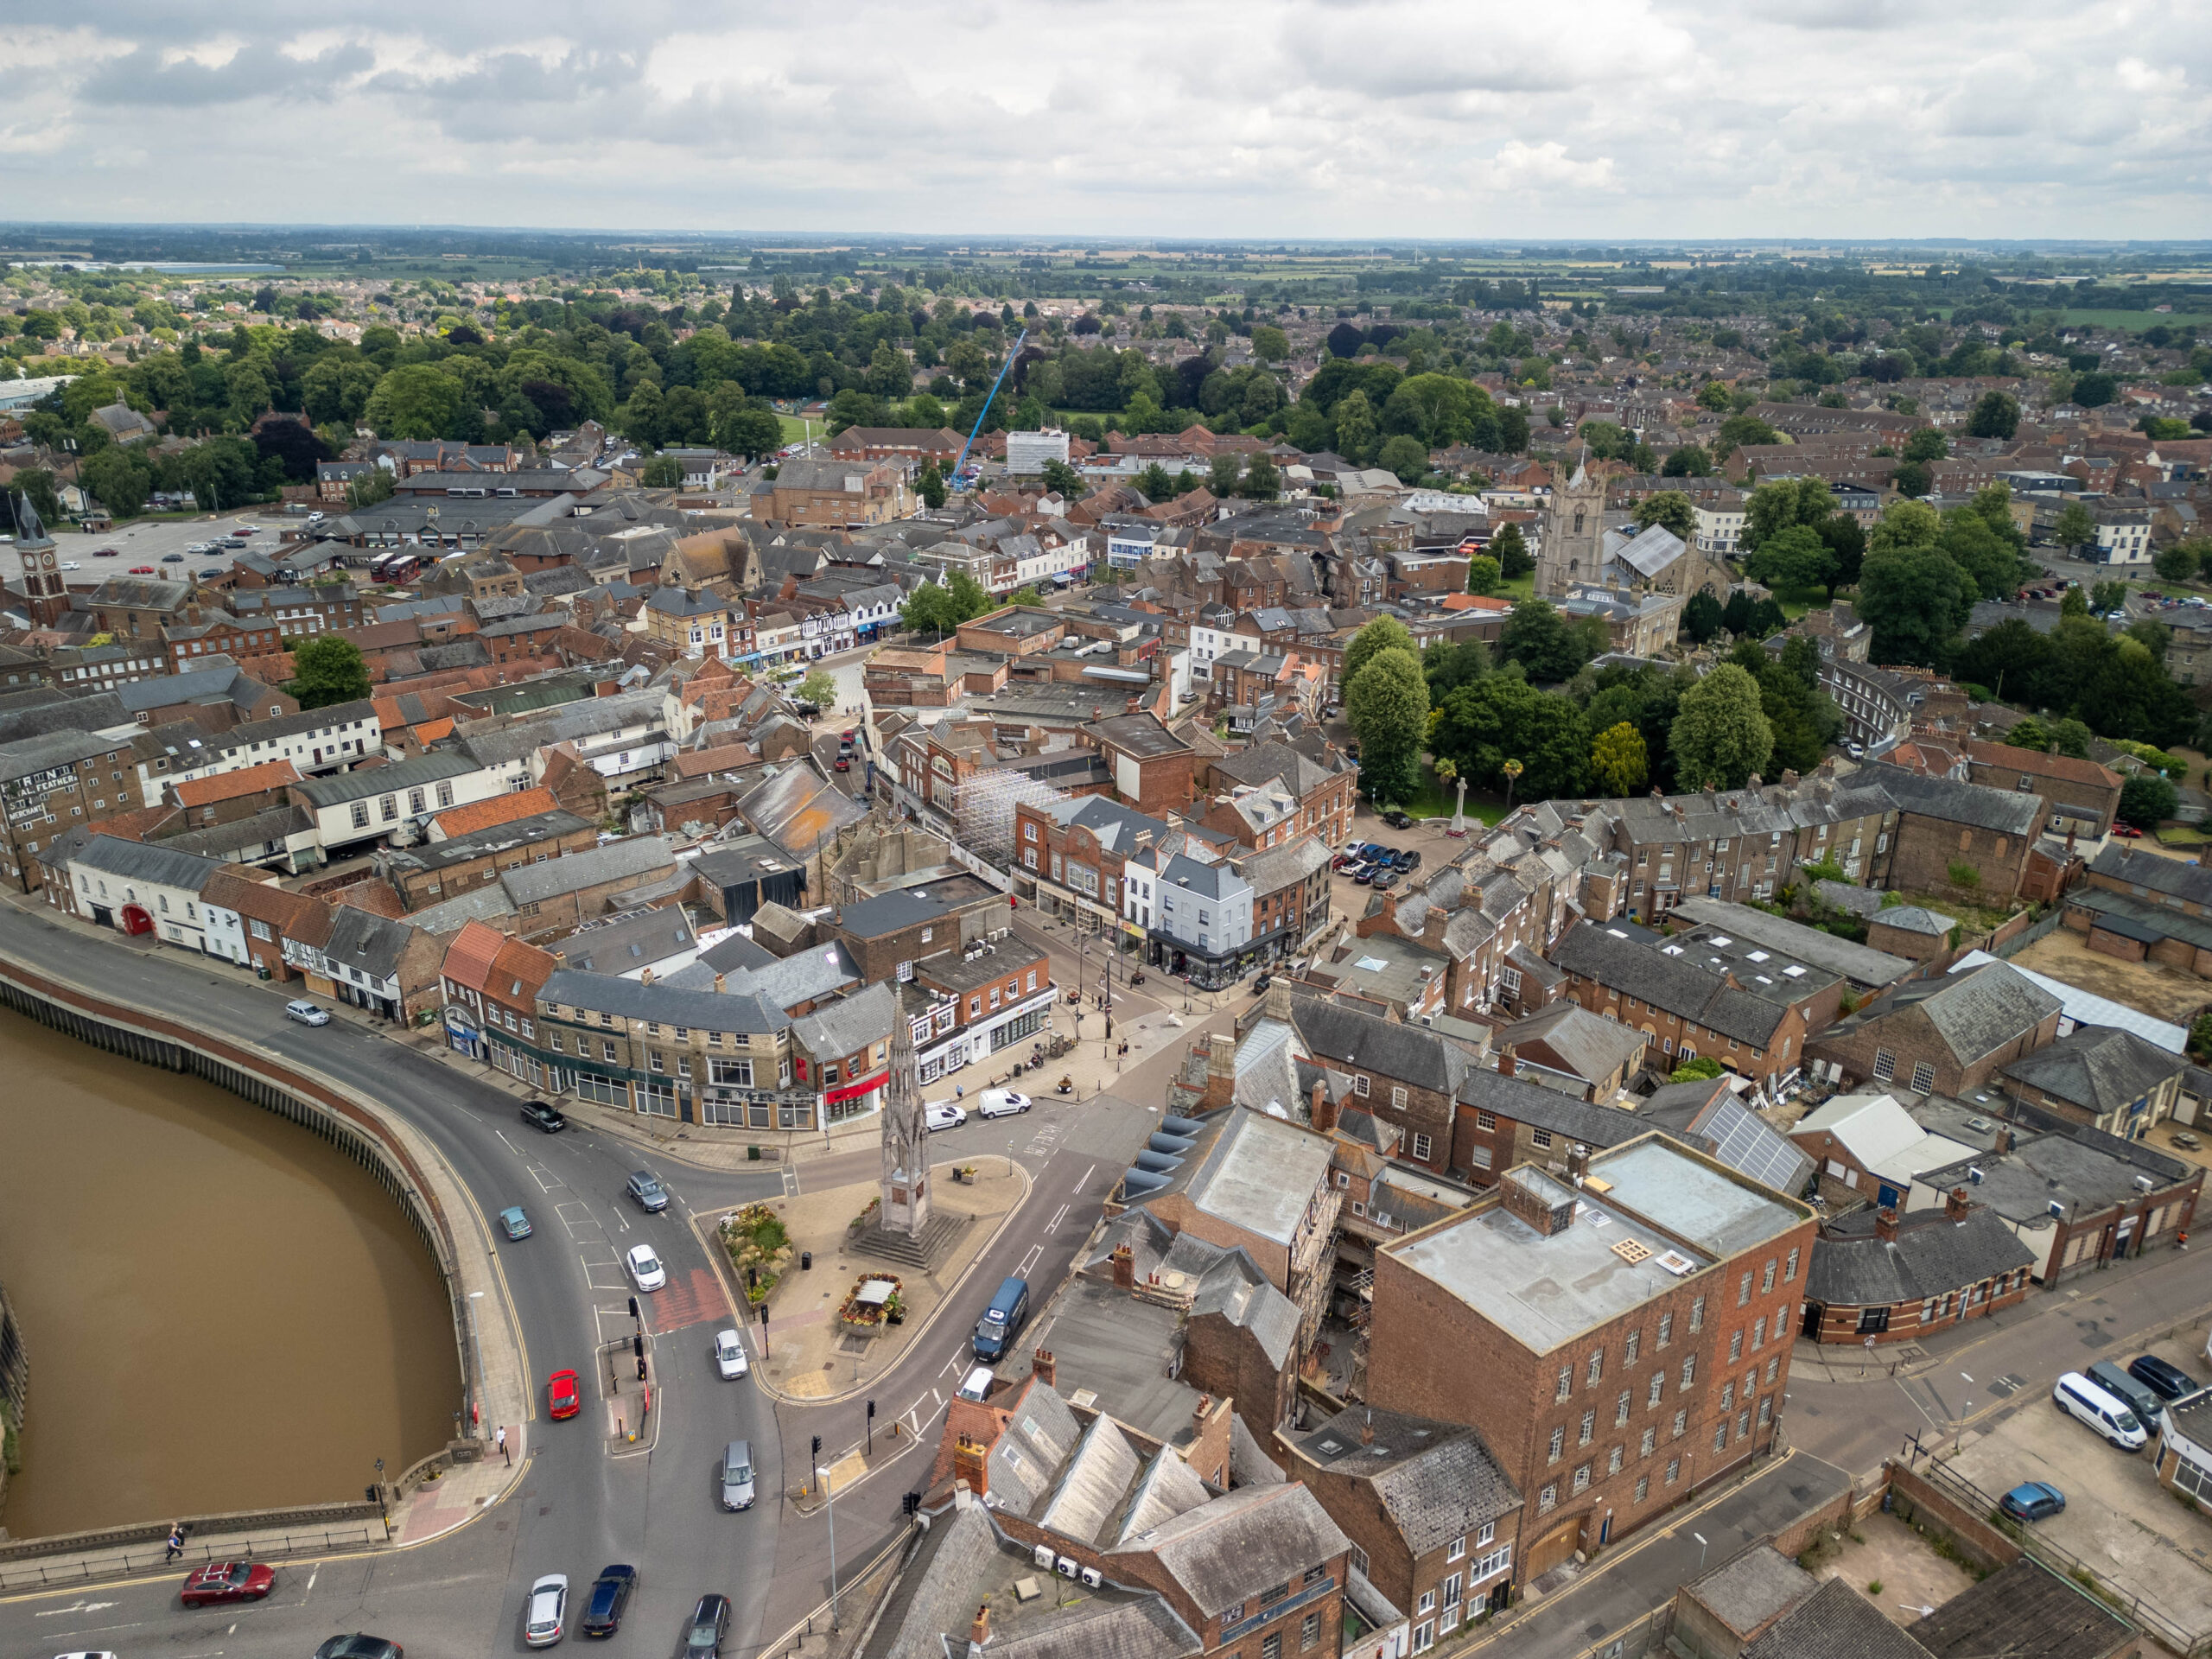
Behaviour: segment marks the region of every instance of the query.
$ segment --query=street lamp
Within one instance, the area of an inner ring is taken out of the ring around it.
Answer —
[[[385,1526],[387,1542],[391,1539],[391,1529],[385,1495],[385,1461],[380,1457],[374,1460],[377,1477],[376,1495],[381,1519]]]
[[[1707,1541],[1703,1535],[1694,1531],[1692,1535],[1700,1546],[1700,1573],[1702,1574],[1705,1567]]]
[[[830,1467],[817,1465],[816,1474],[825,1497],[830,1546],[831,1592],[829,1608],[833,1634],[839,1630],[837,1613],[838,1592],[834,1520],[834,1493],[831,1484]],[[818,1449],[819,1440],[817,1436],[815,1441]]]

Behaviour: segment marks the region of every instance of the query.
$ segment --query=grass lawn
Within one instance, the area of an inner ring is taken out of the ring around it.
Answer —
[[[1522,577],[1502,581],[1496,596],[1517,601],[1535,597],[1535,575],[1533,572]]]
[[[1419,791],[1402,801],[1380,804],[1385,807],[1395,805],[1416,819],[1449,818],[1453,813],[1457,798],[1457,783],[1447,788],[1437,779],[1432,765],[1423,762]],[[1489,800],[1471,789],[1465,807],[1466,816],[1494,825],[1506,812],[1503,800]]]
[[[1776,600],[1789,620],[1794,622],[1811,609],[1828,607],[1831,601],[1827,589],[1817,584],[1800,588],[1776,588],[1772,589]]]
[[[786,443],[804,442],[808,435],[808,424],[798,417],[780,413],[778,416],[782,429],[784,439]],[[813,423],[813,429],[817,436],[823,435],[824,423]]]

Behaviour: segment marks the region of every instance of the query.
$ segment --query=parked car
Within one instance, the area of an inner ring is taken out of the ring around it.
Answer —
[[[226,574],[220,567],[208,567],[201,569],[196,573],[198,579],[205,581],[217,579]]]
[[[2126,839],[2136,839],[2141,837],[2143,831],[2133,825],[2115,821],[2112,828],[2111,834],[2117,837]]]
[[[550,1375],[548,1388],[548,1414],[554,1420],[563,1420],[578,1415],[581,1407],[577,1373],[572,1369],[563,1369]]]
[[[658,1178],[652,1172],[643,1169],[633,1172],[628,1178],[627,1191],[645,1211],[655,1213],[664,1211],[668,1207],[669,1198],[667,1192]]]
[[[318,1646],[313,1659],[404,1659],[404,1649],[400,1644],[365,1633],[333,1636]]]
[[[276,1570],[266,1563],[223,1562],[201,1567],[188,1578],[180,1594],[184,1605],[194,1607],[232,1602],[265,1599],[273,1587]]]
[[[1399,874],[1395,870],[1386,869],[1377,874],[1370,884],[1377,892],[1388,891],[1397,884]]]
[[[1377,867],[1370,864],[1363,864],[1355,868],[1350,874],[1354,884],[1364,886],[1370,885],[1378,873]]]
[[[1255,995],[1262,994],[1267,991],[1272,984],[1273,976],[1271,973],[1262,972],[1254,982],[1253,991]]]
[[[2165,1361],[2152,1355],[2143,1355],[2132,1361],[2126,1368],[2128,1374],[2162,1398],[2170,1401],[2179,1399],[2199,1391],[2202,1385],[2186,1373]]]
[[[186,562],[186,556],[180,552],[173,552],[167,555],[162,556],[160,562],[164,564],[172,563],[182,563]]]
[[[564,1635],[568,1580],[563,1574],[543,1574],[533,1584],[527,1605],[524,1636],[528,1645],[534,1648],[551,1646],[560,1642]]]
[[[1004,1089],[992,1089],[984,1090],[980,1096],[976,1109],[978,1116],[988,1119],[1025,1113],[1031,1109],[1033,1103],[1031,1097],[1020,1092]]]
[[[2063,1511],[2066,1506],[2065,1496],[2056,1488],[2045,1483],[2031,1481],[2024,1483],[2007,1492],[2000,1498],[1999,1508],[2004,1513],[2023,1522],[2040,1521]]]
[[[605,1567],[594,1583],[586,1611],[579,1619],[579,1631],[587,1637],[605,1637],[616,1632],[628,1600],[639,1581],[637,1570],[633,1566],[617,1564]]]
[[[663,1289],[666,1283],[666,1272],[662,1262],[650,1244],[641,1243],[632,1248],[626,1255],[630,1272],[641,1290],[651,1292]]]
[[[926,1128],[932,1132],[959,1128],[967,1122],[967,1113],[963,1108],[951,1102],[925,1103],[925,1110]]]
[[[499,1219],[509,1241],[519,1241],[531,1236],[533,1230],[522,1206],[510,1206],[500,1212]]]
[[[1382,821],[1395,829],[1402,830],[1411,829],[1415,820],[1402,810],[1394,809],[1381,814]]]
[[[740,1333],[734,1328],[725,1328],[716,1332],[714,1341],[714,1352],[720,1374],[726,1381],[741,1378],[748,1373],[748,1362]]]
[[[1401,873],[1408,873],[1419,868],[1421,861],[1421,853],[1414,849],[1402,849],[1394,855],[1393,861],[1395,868]]]
[[[60,563],[60,569],[65,572],[79,570],[81,567],[80,562],[71,560]]]
[[[726,1596],[711,1592],[700,1598],[689,1624],[680,1659],[716,1659],[730,1619],[730,1603]]]
[[[129,573],[137,575],[152,575],[156,574],[156,567],[149,564],[132,567]]]
[[[92,556],[99,558],[116,557],[120,556],[119,550],[112,547],[105,547],[94,550]]]
[[[833,769],[839,772],[849,772],[851,766],[851,757],[848,754],[841,753],[833,763]]]
[[[321,1027],[330,1023],[331,1016],[328,1011],[310,1001],[296,1000],[284,1004],[284,1013],[294,1020],[310,1027]]]
[[[559,1110],[543,1100],[532,1100],[524,1103],[519,1111],[522,1121],[548,1134],[557,1133],[568,1127],[568,1121]]]

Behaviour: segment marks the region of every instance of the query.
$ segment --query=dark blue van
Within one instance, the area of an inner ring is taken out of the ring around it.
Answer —
[[[1029,1310],[1029,1289],[1025,1279],[1011,1275],[1004,1281],[975,1329],[972,1339],[973,1352],[977,1359],[995,1363],[1001,1359],[1025,1325]]]

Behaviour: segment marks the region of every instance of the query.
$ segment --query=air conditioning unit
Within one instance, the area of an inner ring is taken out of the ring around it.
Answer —
[[[1974,1185],[1983,1184],[1984,1173],[1979,1166],[1968,1166],[1967,1175],[1969,1183]]]
[[[1058,1556],[1055,1565],[1055,1570],[1059,1576],[1072,1580],[1077,1577],[1078,1565],[1072,1557]]]
[[[1086,1567],[1081,1569],[1080,1580],[1086,1586],[1096,1589],[1102,1586],[1103,1577],[1099,1570],[1095,1567]]]
[[[2052,1200],[2048,1202],[2048,1212],[2055,1217],[2063,1218],[2066,1212],[2065,1206],[2059,1201]]]
[[[1049,1570],[1054,1566],[1055,1552],[1049,1544],[1039,1544],[1034,1547],[1033,1554],[1033,1564],[1039,1568]]]
[[[2133,1183],[2135,1189],[2140,1192],[2147,1192],[2152,1190],[2155,1184],[2152,1179],[2145,1174],[2135,1177]]]

